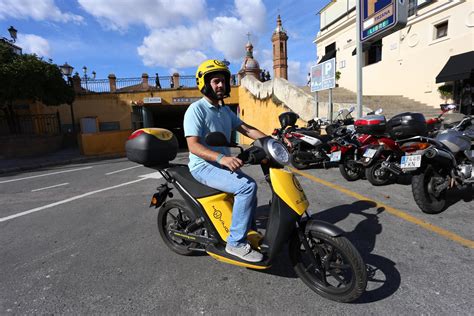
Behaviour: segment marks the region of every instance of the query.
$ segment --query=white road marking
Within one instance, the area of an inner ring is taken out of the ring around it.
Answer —
[[[31,190],[31,192],[34,192],[43,190],[57,187],[67,185],[70,183],[61,183],[63,184],[59,184],[51,186],[41,188],[37,189]]]
[[[111,172],[105,174],[105,175],[109,175],[117,173],[128,170],[140,167],[144,167],[141,165],[137,165],[139,166],[135,166],[119,170],[118,170]]]
[[[14,179],[8,180],[0,181],[0,184],[5,183],[13,182],[17,181],[30,179],[34,178],[41,177],[58,174],[76,171],[88,169],[92,168],[94,167],[90,166],[88,167],[79,168],[75,169],[72,169],[60,171],[44,174],[33,176],[21,178]]]
[[[19,213],[11,215],[6,217],[0,218],[0,222],[8,221],[9,220],[36,212],[49,208],[59,205],[63,204],[101,192],[113,189],[131,184],[142,181],[149,178],[144,177],[139,179],[128,182],[113,186],[93,191],[83,194],[76,196],[60,201],[56,202],[29,210]]]
[[[138,176],[142,178],[153,179],[159,179],[163,178],[161,174],[158,172],[154,172],[149,174]]]

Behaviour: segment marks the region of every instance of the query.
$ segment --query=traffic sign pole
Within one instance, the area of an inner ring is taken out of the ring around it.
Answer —
[[[357,118],[361,117],[363,113],[363,99],[362,72],[363,62],[364,64],[363,55],[361,37],[361,16],[360,12],[361,8],[361,1],[356,1],[356,34],[357,32],[356,39],[357,45],[356,49],[357,61],[357,79],[356,77],[357,83]]]

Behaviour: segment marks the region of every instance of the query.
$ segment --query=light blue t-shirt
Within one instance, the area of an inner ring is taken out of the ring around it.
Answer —
[[[196,136],[200,137],[200,143],[213,151],[219,152],[225,155],[230,155],[230,148],[226,147],[216,147],[210,146],[205,143],[205,136],[211,132],[222,132],[230,143],[231,137],[231,132],[241,125],[242,121],[238,118],[236,114],[230,110],[227,106],[217,108],[206,100],[207,99],[203,98],[191,104],[187,110],[184,117],[184,131],[185,137],[192,136]],[[189,155],[189,165],[190,170],[194,170],[202,164],[205,163],[205,160],[191,153]]]

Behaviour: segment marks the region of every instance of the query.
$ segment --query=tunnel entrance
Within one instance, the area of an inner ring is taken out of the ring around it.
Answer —
[[[185,105],[155,105],[147,106],[151,113],[153,118],[153,127],[165,128],[173,132],[177,138],[181,149],[186,149],[187,145],[186,140],[184,135],[183,122],[185,113],[189,105],[187,104]],[[237,133],[233,131],[232,136],[232,142],[238,142]],[[237,105],[226,105],[235,113],[237,113]]]

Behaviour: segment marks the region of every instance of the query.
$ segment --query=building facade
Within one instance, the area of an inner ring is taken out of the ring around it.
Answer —
[[[470,0],[463,1],[433,0],[409,0],[409,15],[406,27],[389,35],[369,46],[364,52],[365,61],[363,69],[363,95],[401,95],[437,108],[440,103],[445,103],[437,89],[443,83],[436,79],[451,57],[474,51],[474,1]],[[338,0],[331,2],[319,12],[320,16],[320,29],[314,42],[317,46],[318,60],[331,55],[336,58],[337,69],[341,74],[338,84],[342,87],[355,91],[357,90],[356,67],[357,61],[356,50],[356,0]],[[460,89],[472,80],[473,69],[466,69],[466,75],[461,80],[457,77],[447,84],[456,85]],[[470,64],[464,67],[469,68]]]

